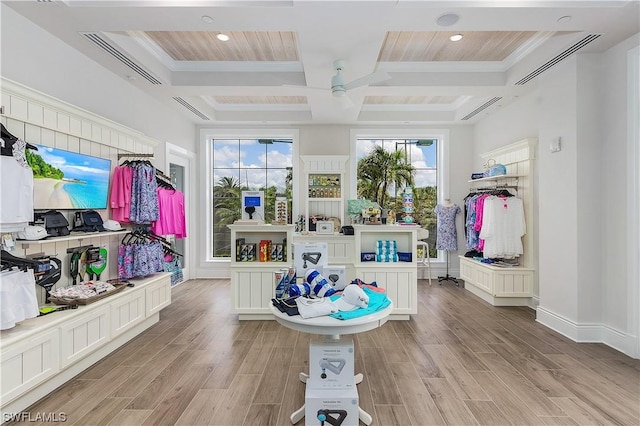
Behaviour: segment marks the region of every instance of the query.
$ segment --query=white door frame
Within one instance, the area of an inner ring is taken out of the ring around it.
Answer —
[[[195,162],[196,154],[181,147],[167,142],[166,144],[165,169],[169,174],[170,164],[176,164],[184,167],[185,173],[185,186],[184,190],[185,202],[185,209],[187,232],[187,237],[185,240],[185,248],[183,269],[184,281],[188,280],[195,269],[194,257],[196,252],[195,247],[197,238],[194,237],[196,228],[196,209],[197,183]]]
[[[640,81],[640,47],[636,47],[628,52],[628,115],[628,161],[627,165],[628,181],[627,196],[628,200],[627,215],[627,227],[629,231],[627,235],[627,263],[628,301],[628,334],[633,337],[631,352],[626,354],[640,360],[640,244],[637,237],[640,230],[640,216],[638,212],[640,208],[640,129]]]

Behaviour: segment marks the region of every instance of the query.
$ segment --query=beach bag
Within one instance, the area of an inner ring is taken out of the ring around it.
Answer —
[[[493,159],[489,159],[483,166],[484,169],[483,173],[484,177],[492,177],[505,175],[507,174],[506,167],[502,164],[498,163]]]

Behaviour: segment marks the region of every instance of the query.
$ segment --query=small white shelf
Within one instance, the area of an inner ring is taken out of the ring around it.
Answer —
[[[483,178],[468,180],[469,183],[495,181],[507,179],[523,177],[520,175],[498,175],[500,176],[483,177]]]
[[[121,231],[90,232],[76,233],[71,233],[70,235],[58,237],[51,237],[39,240],[18,240],[22,247],[22,248],[26,249],[33,245],[40,245],[44,244],[60,242],[65,241],[71,241],[75,240],[80,241],[89,238],[118,235],[122,235],[126,234],[130,232],[129,230],[123,230]]]

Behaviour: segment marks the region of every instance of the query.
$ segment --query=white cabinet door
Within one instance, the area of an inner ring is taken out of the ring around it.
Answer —
[[[146,315],[147,317],[159,311],[171,303],[171,292],[170,277],[166,276],[150,285],[145,288],[146,297]]]
[[[110,338],[109,313],[109,305],[106,305],[80,316],[75,319],[60,326],[61,340],[60,339],[61,368],[65,368],[108,342]]]
[[[140,290],[128,292],[111,304],[111,337],[113,338],[134,326],[144,320],[146,316],[145,307],[145,291]]]
[[[3,405],[57,373],[60,369],[59,360],[59,333],[57,328],[24,341],[12,345],[2,352],[0,363],[0,370],[1,398]]]

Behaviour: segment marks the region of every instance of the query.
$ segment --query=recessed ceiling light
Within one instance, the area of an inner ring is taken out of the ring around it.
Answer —
[[[208,24],[213,23],[213,18],[207,15],[203,15],[201,18],[201,19],[203,22]]]
[[[217,39],[221,41],[225,41],[225,42],[229,40],[231,38],[226,34],[222,33],[218,33],[216,36]]]
[[[458,21],[460,17],[457,14],[453,13],[445,13],[436,19],[436,24],[439,26],[445,27],[450,26],[454,24]]]
[[[572,17],[567,15],[565,16],[561,16],[563,17],[558,18],[557,22],[560,23],[567,23],[571,21],[572,19]]]
[[[453,34],[455,35],[451,35],[449,38],[451,41],[456,42],[462,40],[463,36],[462,34]]]

